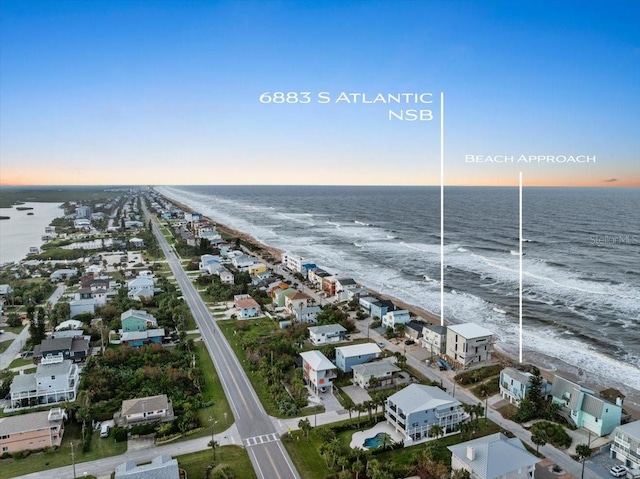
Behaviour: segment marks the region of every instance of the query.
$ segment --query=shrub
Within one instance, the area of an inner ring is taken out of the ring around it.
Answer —
[[[123,442],[127,441],[128,437],[128,432],[125,428],[116,427],[112,429],[115,442]]]

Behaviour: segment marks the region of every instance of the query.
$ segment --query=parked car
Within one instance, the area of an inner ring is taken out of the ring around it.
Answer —
[[[404,341],[404,344],[407,345],[414,345],[415,343],[416,342],[412,339],[408,339]]]
[[[382,348],[386,347],[385,346],[385,343],[382,341],[381,341],[377,343],[378,346]]]
[[[624,466],[620,465],[616,465],[612,467],[611,467],[610,471],[609,471],[611,475],[617,478],[625,476],[627,472],[627,468]]]

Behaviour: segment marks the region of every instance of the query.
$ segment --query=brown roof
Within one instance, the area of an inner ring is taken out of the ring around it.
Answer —
[[[245,299],[241,299],[236,301],[236,306],[240,309],[258,308],[260,307],[258,303],[253,299],[252,298],[249,298]]]

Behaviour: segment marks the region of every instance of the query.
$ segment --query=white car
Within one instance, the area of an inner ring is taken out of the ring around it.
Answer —
[[[611,467],[610,471],[609,471],[612,476],[617,478],[625,476],[627,472],[627,468],[624,466],[620,465],[616,465],[616,466]]]

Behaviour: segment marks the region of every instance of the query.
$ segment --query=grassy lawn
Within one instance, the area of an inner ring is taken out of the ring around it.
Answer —
[[[219,463],[219,467],[227,465],[233,469],[236,478],[249,479],[256,478],[256,476],[249,458],[247,451],[238,446],[223,446],[216,449],[216,462]],[[188,478],[200,478],[204,477],[206,467],[211,463],[213,459],[211,450],[207,450],[180,456],[176,456],[180,467],[186,470]]]
[[[7,340],[0,342],[0,354],[5,352],[8,348],[13,342],[13,339],[8,339],[10,340]]]
[[[318,434],[312,429],[307,440],[303,432],[300,430],[291,432],[291,439],[284,438],[283,442],[301,476],[307,479],[324,479],[339,470],[331,471],[327,466],[324,459],[319,452],[322,440]],[[382,463],[407,466],[415,464],[415,456],[420,455],[426,444],[422,443],[417,445],[391,451],[382,452],[373,456]],[[438,459],[446,464],[450,464],[451,452],[445,447],[462,442],[459,434],[437,439],[438,449]],[[494,423],[490,422],[485,426],[482,418],[479,424],[479,430],[472,438],[476,438],[500,432],[501,428]],[[354,433],[365,428],[355,429],[340,432],[336,436],[346,451]],[[354,426],[357,421],[354,414],[353,422]],[[363,423],[366,418],[366,413],[362,418]]]
[[[80,463],[120,454],[126,452],[127,442],[117,443],[111,438],[99,438],[99,431],[92,431],[92,449],[86,453],[82,453],[81,442],[82,435],[80,426],[68,421],[65,427],[65,433],[61,447],[57,451],[34,453],[26,458],[17,460],[13,459],[0,460],[0,479],[7,479],[19,475],[71,465],[71,443],[73,443],[76,460],[77,471],[83,470]]]
[[[212,431],[211,427],[207,427],[211,419],[217,422],[213,429],[213,433],[219,433],[227,429],[234,421],[228,402],[225,395],[219,378],[204,343],[200,342],[195,344],[195,351],[198,358],[199,364],[204,374],[205,380],[204,400],[213,404],[198,411],[198,415],[201,422],[205,427],[196,433],[186,436],[182,440],[191,439],[211,435]]]
[[[272,396],[267,389],[267,385],[262,380],[257,373],[248,369],[245,359],[245,353],[234,337],[239,321],[232,320],[226,321],[219,321],[218,324],[226,337],[240,362],[267,413],[275,417],[284,417],[277,408]],[[251,329],[251,334],[255,334],[261,336],[270,336],[277,327],[273,321],[267,318],[252,320]]]
[[[20,333],[24,328],[25,326],[12,327],[10,326],[3,326],[2,329],[6,332],[10,332],[16,334],[20,334]]]

